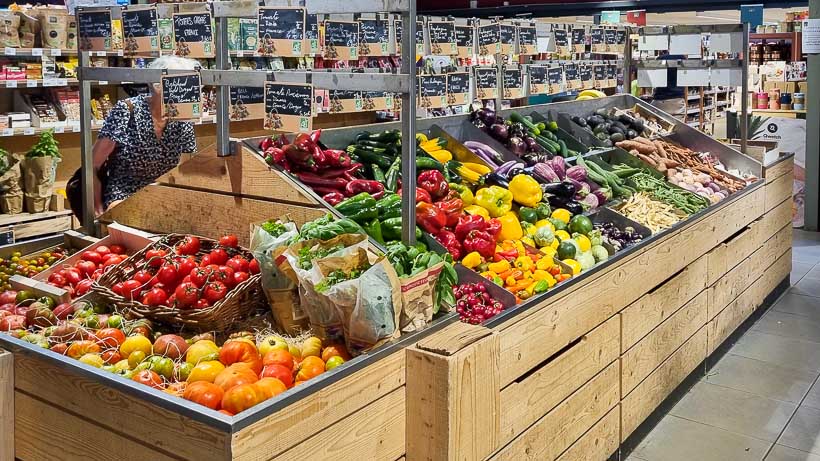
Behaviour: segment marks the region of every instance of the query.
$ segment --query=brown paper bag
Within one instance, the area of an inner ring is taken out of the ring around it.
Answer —
[[[402,306],[399,324],[402,333],[409,333],[422,329],[432,321],[434,306],[434,295],[436,283],[445,263],[441,262],[413,276],[399,278]]]
[[[21,165],[19,161],[13,159],[13,163],[7,172],[0,176],[0,210],[5,214],[17,214],[22,212],[23,208],[23,193],[22,182]]]
[[[71,15],[68,19],[67,27],[66,40],[66,45],[67,49],[77,49],[77,26],[76,19]]]
[[[5,47],[20,47],[20,39],[19,34],[20,18],[17,14],[11,11],[0,11],[0,46]]]
[[[45,8],[38,9],[41,26],[42,47],[47,48],[58,48],[63,49],[67,48],[68,16],[67,11],[63,9]]]
[[[16,12],[20,18],[20,26],[19,30],[20,44],[21,47],[32,48],[36,46],[36,39],[39,35],[40,31],[40,25],[39,21],[35,16],[22,12]]]
[[[23,161],[23,170],[25,194],[25,208],[30,213],[40,213],[48,210],[50,206],[50,202],[53,191],[53,179],[54,157],[37,157],[25,158]]]

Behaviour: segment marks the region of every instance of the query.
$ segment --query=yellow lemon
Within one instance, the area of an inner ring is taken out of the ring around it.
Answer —
[[[573,259],[566,259],[562,261],[562,262],[566,264],[572,268],[572,274],[575,275],[579,274],[581,271],[581,267],[580,263]]]

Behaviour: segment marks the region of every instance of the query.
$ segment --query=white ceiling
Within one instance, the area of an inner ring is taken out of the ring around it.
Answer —
[[[720,11],[689,12],[669,13],[647,13],[647,25],[667,25],[684,24],[688,25],[701,24],[740,23],[740,14],[739,10],[724,10]],[[807,8],[791,8],[787,9],[775,8],[769,8],[764,10],[764,22],[769,23],[774,23],[785,20],[786,12],[806,10]],[[544,21],[554,23],[581,23],[592,24],[594,19],[590,16],[579,16],[575,17],[545,18]],[[625,20],[625,14],[622,14],[622,21]]]

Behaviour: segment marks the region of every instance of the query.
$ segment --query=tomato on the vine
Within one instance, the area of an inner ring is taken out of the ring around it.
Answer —
[[[165,256],[167,255],[167,251],[160,249],[151,249],[146,252],[145,258],[149,266],[154,267],[159,267],[163,265]]]
[[[196,259],[192,256],[188,256],[186,257],[177,259],[178,267],[178,275],[183,276],[189,275],[197,266]]]
[[[190,278],[192,283],[198,287],[203,287],[208,281],[211,276],[213,271],[203,267],[199,267],[194,269],[190,274]]]
[[[200,261],[199,266],[201,267],[205,267],[213,263],[211,261],[210,255],[204,255]]]
[[[110,252],[116,254],[121,255],[119,254],[124,254],[126,250],[123,245],[114,244],[109,246],[109,248]]]
[[[235,256],[228,260],[225,265],[231,268],[236,272],[248,272],[249,268],[249,264],[247,260],[241,256]]]
[[[174,293],[176,303],[180,308],[185,309],[193,308],[196,304],[199,298],[198,293],[198,288],[194,283],[188,282],[182,282],[176,289]]]
[[[228,290],[226,286],[222,282],[216,281],[214,282],[210,282],[206,285],[205,289],[204,296],[208,301],[209,303],[213,304],[224,298],[226,295]]]
[[[205,309],[211,306],[207,299],[203,298],[200,298],[197,302],[195,308],[198,309]]]
[[[227,262],[229,258],[228,254],[223,248],[217,248],[213,250],[209,253],[210,264],[223,265]]]
[[[130,279],[122,283],[122,291],[121,296],[122,296],[128,299],[133,299],[138,297],[140,291],[142,286],[140,282],[136,280]]]
[[[157,278],[159,282],[167,286],[172,286],[177,283],[178,277],[178,271],[175,263],[167,263],[159,269],[157,274]]]
[[[124,296],[124,286],[123,282],[116,282],[111,288],[112,291],[116,294],[122,296]]]
[[[220,266],[213,272],[213,279],[222,283],[228,287],[233,286],[233,279],[235,271],[227,266]]]
[[[183,255],[195,255],[200,249],[201,243],[198,237],[189,235],[184,238],[176,247],[176,253]]]
[[[260,269],[258,261],[256,259],[252,259],[249,263],[249,272],[252,274],[256,274],[260,273]]]
[[[149,306],[159,306],[165,304],[167,301],[167,294],[163,289],[155,287],[149,290],[142,299],[142,303]]]
[[[246,281],[250,278],[250,275],[246,272],[236,272],[234,273],[234,277],[233,286],[237,286]]]
[[[238,247],[238,239],[236,235],[225,235],[219,239],[219,244],[223,246],[234,248]]]
[[[132,279],[136,280],[142,284],[147,284],[152,278],[153,277],[151,273],[146,270],[140,270],[135,273],[132,277]]]

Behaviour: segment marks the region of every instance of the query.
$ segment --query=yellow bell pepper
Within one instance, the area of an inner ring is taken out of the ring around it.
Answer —
[[[530,257],[526,255],[520,256],[515,260],[515,267],[525,272],[530,271],[534,267],[534,263]]]
[[[541,258],[536,262],[537,273],[539,271],[545,271],[549,269],[554,264],[550,256],[545,257]]]
[[[524,279],[532,279],[533,273],[529,270],[524,273]]]
[[[509,185],[509,189],[512,194],[514,201],[524,206],[533,207],[541,201],[543,197],[543,193],[539,183],[535,179],[528,175],[520,174],[512,178]]]
[[[464,207],[472,205],[474,200],[474,196],[471,190],[466,185],[450,182],[449,186],[451,190],[454,190],[458,193]]]
[[[475,195],[474,204],[486,209],[491,217],[500,217],[511,211],[512,206],[513,194],[508,190],[499,186],[494,185],[492,186],[483,188],[478,190]],[[516,216],[516,221],[518,220]]]
[[[556,248],[550,247],[545,247],[540,249],[540,252],[545,255],[549,258],[552,258],[557,252]],[[542,258],[538,260],[541,261],[546,259],[548,258]]]
[[[514,239],[514,245],[519,255],[524,255],[527,253],[525,248],[524,247],[522,242],[520,239],[516,239],[515,241]]]
[[[536,281],[544,280],[548,277],[550,277],[550,275],[546,270],[542,269],[538,269],[533,272],[533,279]]]
[[[497,218],[501,223],[501,230],[498,239],[501,240],[517,240],[523,237],[523,231],[517,216],[514,212],[510,211]],[[519,254],[523,254],[523,245],[519,250]],[[520,241],[516,243],[520,245]]]
[[[521,238],[521,241],[525,244],[534,247],[536,247],[535,241],[530,237],[529,236],[525,236]]]
[[[489,220],[490,218],[489,212],[484,208],[480,206],[476,205],[470,205],[463,208],[466,213],[472,215],[477,215],[482,216],[485,220]]]
[[[502,259],[501,261],[497,262],[489,263],[487,266],[488,270],[495,273],[495,274],[499,274],[505,272],[511,268],[510,263],[506,260]]]
[[[466,267],[471,269],[481,264],[482,259],[479,253],[475,251],[469,253],[462,259],[461,263]]]

